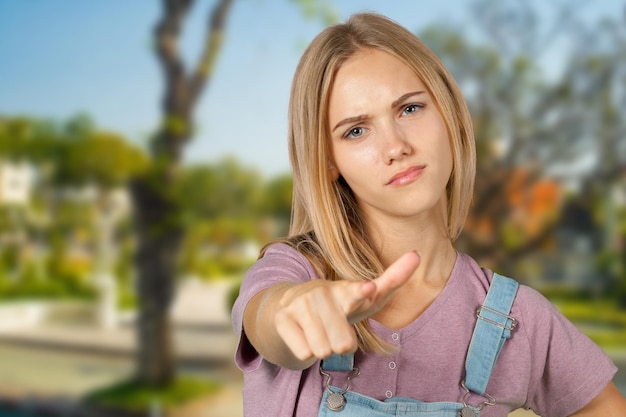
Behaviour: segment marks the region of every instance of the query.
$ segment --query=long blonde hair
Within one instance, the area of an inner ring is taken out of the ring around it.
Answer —
[[[454,241],[460,233],[470,205],[475,173],[475,154],[472,124],[467,105],[455,81],[442,63],[424,43],[409,31],[386,17],[372,13],[360,13],[352,16],[346,23],[328,27],[315,38],[303,54],[294,76],[289,107],[289,152],[293,175],[293,193],[292,212],[289,236],[279,240],[293,246],[310,260],[321,278],[330,280],[347,279],[374,279],[384,271],[368,235],[353,193],[342,178],[335,180],[329,168],[331,159],[330,136],[328,121],[328,101],[336,73],[342,64],[359,50],[372,48],[384,51],[398,58],[413,70],[427,87],[447,126],[453,158],[453,170],[447,186],[447,221],[449,238]],[[372,332],[366,320],[356,325],[360,349],[381,352],[389,351],[389,346]]]

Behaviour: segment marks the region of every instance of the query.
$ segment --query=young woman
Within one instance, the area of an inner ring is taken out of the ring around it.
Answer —
[[[381,15],[363,13],[323,31],[306,50],[294,75],[289,112],[289,147],[294,180],[293,209],[289,236],[266,246],[256,264],[247,273],[233,311],[233,326],[241,336],[235,360],[244,374],[244,416],[292,416],[504,416],[516,408],[530,408],[543,416],[626,416],[626,401],[611,381],[616,369],[608,357],[536,292],[478,266],[469,256],[457,252],[452,245],[462,228],[471,199],[476,165],[471,119],[465,102],[452,76],[428,48],[410,32]]]

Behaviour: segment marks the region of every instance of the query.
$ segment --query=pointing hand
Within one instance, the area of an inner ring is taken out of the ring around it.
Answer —
[[[416,252],[409,252],[402,256],[386,269],[384,273],[375,280],[365,281],[328,281],[320,279],[292,287],[282,296],[275,319],[276,330],[295,357],[303,361],[313,358],[323,359],[334,353],[341,354],[357,350],[357,341],[356,334],[352,325],[373,315],[385,306],[394,292],[407,282],[417,268],[420,260]]]

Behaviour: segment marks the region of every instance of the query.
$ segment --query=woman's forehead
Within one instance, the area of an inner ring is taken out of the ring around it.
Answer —
[[[338,111],[342,112],[346,111],[350,113],[365,111],[372,107],[382,105],[386,108],[398,105],[397,101],[409,93],[420,92],[427,92],[423,81],[415,74],[414,70],[401,60],[386,52],[377,50],[366,50],[357,53],[344,62],[337,72],[330,90],[329,108],[330,112]]]

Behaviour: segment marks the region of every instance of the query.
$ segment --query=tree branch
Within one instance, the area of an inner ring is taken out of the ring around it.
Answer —
[[[193,0],[163,0],[164,13],[162,18],[155,27],[155,34],[157,45],[157,54],[166,79],[166,89],[164,97],[164,111],[169,114],[173,113],[175,114],[181,111],[180,105],[186,102],[187,89],[185,77],[185,68],[178,49],[178,39],[180,32],[182,21],[185,17]]]
[[[220,0],[213,10],[209,20],[209,26],[204,51],[193,75],[189,81],[189,99],[190,105],[193,105],[205,87],[208,80],[214,70],[218,54],[221,49],[224,37],[226,19],[233,2],[232,0]]]

